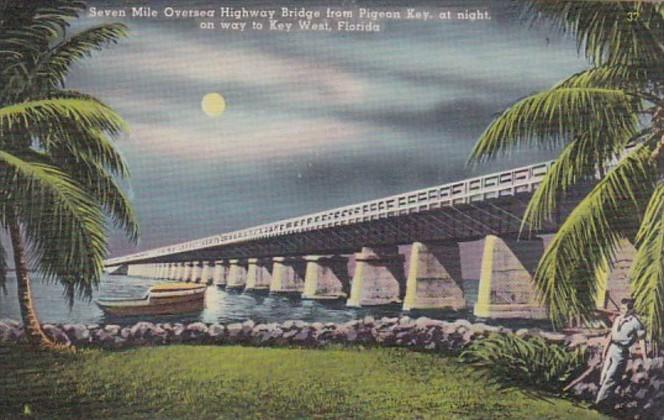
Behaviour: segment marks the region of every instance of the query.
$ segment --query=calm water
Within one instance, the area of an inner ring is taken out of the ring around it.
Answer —
[[[291,319],[312,322],[342,322],[370,315],[377,317],[402,315],[400,305],[376,308],[346,308],[344,302],[322,303],[290,297],[227,292],[215,286],[209,286],[206,293],[206,307],[201,313],[187,315],[143,317],[139,319],[157,322],[195,321],[228,323],[251,319],[257,322],[280,322]],[[125,317],[121,318],[110,317],[106,315],[92,302],[77,300],[73,308],[69,308],[62,296],[62,287],[58,284],[49,284],[36,279],[33,283],[33,296],[38,314],[42,322],[65,323],[114,323],[125,324],[137,322],[138,318]],[[142,297],[151,286],[164,281],[126,276],[105,276],[93,297]],[[19,310],[17,305],[15,279],[10,272],[5,293],[0,288],[0,319],[5,318],[19,319]],[[437,311],[428,311],[414,315],[425,315],[433,318],[450,319],[461,317],[472,319],[472,313],[449,313]],[[470,308],[476,300],[478,281],[469,280],[464,283]]]

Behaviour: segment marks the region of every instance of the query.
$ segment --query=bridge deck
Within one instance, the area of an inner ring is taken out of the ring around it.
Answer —
[[[382,220],[449,207],[471,204],[531,192],[535,189],[554,161],[547,161],[513,169],[404,193],[315,213],[194,240],[106,260],[104,265],[109,266],[162,258],[166,256],[254,241],[282,237],[299,233]]]

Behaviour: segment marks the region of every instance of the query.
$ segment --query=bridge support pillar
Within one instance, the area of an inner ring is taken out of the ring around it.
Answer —
[[[173,263],[166,263],[166,269],[164,272],[164,278],[168,280],[172,280],[173,278]]]
[[[621,240],[615,258],[612,262],[613,267],[609,268],[608,264],[604,269],[596,272],[599,286],[597,292],[596,303],[598,309],[619,310],[620,301],[624,298],[629,298],[631,294],[629,279],[629,273],[636,251],[635,247],[628,240]]]
[[[211,263],[208,261],[202,261],[201,263],[202,265],[200,277],[199,282],[205,284],[211,284],[212,280],[212,272]]]
[[[248,258],[247,273],[247,277],[245,291],[269,291],[272,279],[272,263],[271,259],[259,258]]]
[[[139,266],[135,264],[129,264],[127,270],[127,275],[130,276],[138,276],[139,274],[139,269],[138,271]]]
[[[158,266],[158,278],[160,279],[164,279],[166,278],[167,264],[165,263],[159,263]]]
[[[226,285],[228,273],[228,264],[224,261],[220,260],[216,260],[214,263],[213,278],[213,282],[216,286],[221,287],[225,287]]]
[[[247,272],[247,268],[245,262],[239,259],[233,259],[229,261],[229,270],[227,280],[226,289],[233,289],[244,288],[246,284]]]
[[[545,308],[537,303],[532,277],[543,251],[543,243],[541,239],[519,241],[500,238],[494,235],[490,235],[485,238],[477,303],[474,308],[474,315],[483,318],[512,318],[545,319],[547,315]]]
[[[409,270],[406,285],[406,292],[403,307],[405,311],[416,309],[446,309],[459,310],[465,308],[466,303],[464,296],[459,247],[457,242],[437,243],[424,243],[416,242],[412,244],[409,262]]]
[[[192,268],[190,280],[192,282],[200,283],[202,272],[202,266],[203,262],[201,261],[195,261],[190,264],[192,264]]]
[[[403,256],[399,254],[397,246],[382,246],[380,247],[363,247],[360,253],[355,254],[356,265],[351,287],[351,293],[346,306],[356,307],[382,305],[401,302],[401,291],[404,280]]]
[[[173,280],[178,280],[179,264],[174,262],[175,263],[170,263],[170,266],[168,275],[168,279]]]
[[[187,279],[185,278],[187,269],[186,264],[188,263],[182,262],[181,262],[177,264],[177,280],[180,281],[184,281]]]
[[[347,258],[331,255],[315,255],[305,257],[306,265],[306,269],[304,285],[304,290],[302,296],[303,299],[319,300],[334,300],[348,297],[349,285],[349,277],[347,265]]]
[[[182,276],[182,280],[186,282],[190,282],[191,280],[192,273],[193,269],[193,263],[190,261],[184,263],[184,271]]]
[[[295,293],[301,293],[304,288],[304,281],[306,265],[304,260],[298,257],[275,257],[273,260],[272,280],[270,286],[270,293],[280,294]]]

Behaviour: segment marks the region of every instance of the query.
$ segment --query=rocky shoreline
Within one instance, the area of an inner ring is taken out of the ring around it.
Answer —
[[[44,331],[53,339],[64,344],[72,344],[78,347],[94,347],[108,349],[121,349],[139,346],[149,346],[175,344],[206,344],[210,345],[235,344],[258,346],[282,346],[321,347],[329,344],[406,347],[421,351],[429,351],[457,355],[470,343],[494,333],[513,334],[523,337],[529,336],[540,337],[548,342],[565,345],[571,348],[586,347],[591,355],[589,366],[594,366],[594,372],[572,389],[572,395],[583,400],[592,400],[596,392],[600,369],[599,357],[603,336],[578,334],[569,335],[541,330],[536,328],[514,330],[509,328],[492,326],[481,323],[472,323],[466,320],[444,321],[423,317],[415,319],[405,316],[397,318],[386,318],[376,319],[369,317],[340,324],[296,321],[258,324],[250,320],[242,323],[221,324],[196,322],[187,324],[138,322],[132,326],[84,324],[43,324]],[[649,418],[648,413],[661,414],[664,409],[664,357],[657,357],[646,362],[632,357],[628,364],[624,386],[619,389],[615,410],[622,416]],[[26,341],[21,323],[12,320],[0,320],[0,344],[17,344]]]

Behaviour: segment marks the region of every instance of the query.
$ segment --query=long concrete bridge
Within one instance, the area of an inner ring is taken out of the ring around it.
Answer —
[[[544,248],[541,234],[556,231],[556,223],[547,225],[527,239],[517,239],[528,200],[554,161],[549,161],[347,206],[145,251],[104,261],[108,271],[126,271],[127,275],[152,278],[211,283],[230,289],[299,294],[304,299],[327,300],[346,299],[347,305],[357,307],[401,303],[404,310],[429,309],[463,310],[467,306],[461,275],[460,242],[484,239],[479,291],[473,314],[486,318],[546,318],[546,310],[538,304],[532,283],[532,276]],[[598,306],[604,306],[608,289],[615,300],[629,292],[626,277],[631,247],[625,243],[624,258],[616,263],[613,271],[604,273],[604,289],[598,294]],[[563,207],[559,220],[563,220],[574,198],[568,197],[568,205]],[[399,254],[399,245],[411,245],[409,255]],[[354,271],[350,273],[348,260],[353,260]]]

